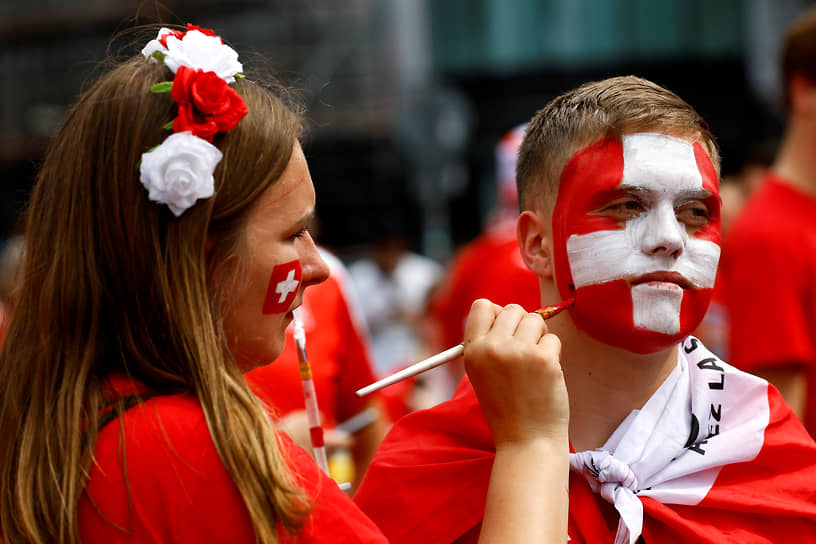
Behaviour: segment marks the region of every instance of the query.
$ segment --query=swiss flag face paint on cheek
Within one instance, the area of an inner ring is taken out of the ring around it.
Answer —
[[[648,353],[667,348],[691,332],[701,322],[709,303],[720,252],[720,207],[716,173],[710,160],[700,144],[660,134],[637,133],[617,138],[604,139],[576,153],[564,168],[553,216],[553,238],[558,289],[563,299],[574,297],[577,302],[570,311],[576,324],[600,341],[638,353]]]
[[[269,285],[262,310],[262,314],[283,313],[288,312],[299,290],[302,274],[302,268],[299,260],[294,260],[289,262],[277,265],[273,268]]]

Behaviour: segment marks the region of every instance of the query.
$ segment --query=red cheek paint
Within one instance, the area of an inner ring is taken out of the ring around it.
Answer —
[[[294,260],[289,262],[277,265],[273,268],[269,284],[262,311],[263,314],[282,313],[288,312],[299,290],[302,274],[302,268],[299,260]]]
[[[705,201],[709,211],[709,222],[694,234],[695,237],[713,242],[719,245],[721,244],[721,203],[718,188],[718,180],[716,171],[709,157],[699,142],[695,142],[693,145],[695,160],[702,179],[703,188],[712,194]]]
[[[605,138],[575,153],[566,165],[561,175],[557,200],[553,212],[553,235],[557,285],[562,299],[572,298],[574,294],[570,287],[573,282],[566,250],[566,240],[573,234],[581,235],[600,230],[617,230],[623,228],[618,222],[607,217],[590,214],[600,206],[598,195],[608,196],[621,182],[624,166],[621,140],[613,138]]]
[[[631,287],[626,280],[617,280],[583,287],[575,291],[576,307],[592,308],[592,311],[570,311],[574,321],[579,328],[588,331],[594,338],[610,345],[623,348],[635,353],[652,353],[668,348],[682,339],[699,325],[710,302],[713,289],[689,289],[684,292],[680,310],[680,331],[672,335],[638,328],[634,325]]]

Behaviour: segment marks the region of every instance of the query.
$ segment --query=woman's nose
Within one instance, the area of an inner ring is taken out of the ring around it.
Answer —
[[[328,264],[322,258],[319,251],[310,234],[306,233],[299,241],[298,251],[302,267],[302,282],[304,286],[317,284],[323,282],[329,277],[330,271]]]

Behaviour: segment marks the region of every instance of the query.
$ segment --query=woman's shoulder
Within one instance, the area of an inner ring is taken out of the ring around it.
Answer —
[[[162,462],[169,454],[182,455],[209,446],[214,447],[200,401],[193,395],[184,393],[172,394],[153,394],[136,383],[125,389],[121,383],[114,382],[120,402],[120,410],[115,412],[112,408],[101,415],[95,452],[97,461],[102,461],[110,454],[121,457],[119,450],[123,449],[134,459],[146,456]]]
[[[219,469],[225,473],[210,433],[201,404],[196,397],[186,394],[142,397],[120,415],[112,418],[99,431],[94,451],[94,462],[106,479],[110,479],[112,474],[125,471],[131,480],[144,477],[162,488],[176,484],[188,486],[199,477],[210,477]]]
[[[166,541],[185,541],[187,536],[220,534],[228,524],[230,533],[239,542],[243,542],[242,534],[252,541],[254,533],[241,496],[223,464],[211,436],[199,401],[190,394],[153,396],[140,401],[106,424],[99,432],[85,494],[80,506],[80,524],[92,542],[140,541],[142,537],[152,540],[158,537]]]

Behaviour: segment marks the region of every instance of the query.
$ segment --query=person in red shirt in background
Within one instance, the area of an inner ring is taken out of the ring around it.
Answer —
[[[495,152],[497,175],[497,203],[495,211],[480,235],[462,247],[450,265],[442,282],[429,299],[428,314],[436,325],[437,349],[442,350],[460,343],[463,337],[465,320],[473,302],[482,297],[502,306],[512,303],[518,304],[528,311],[535,311],[540,305],[538,277],[525,265],[520,253],[516,232],[516,224],[519,214],[515,172],[518,152],[526,127],[526,123],[516,126],[506,133],[496,145]],[[465,372],[461,359],[455,362],[446,364],[441,370],[448,374],[451,394]]]
[[[789,27],[782,47],[781,66],[787,115],[785,132],[773,165],[760,186],[746,203],[733,225],[724,245],[720,274],[730,332],[728,344],[729,357],[735,366],[766,378],[778,388],[812,435],[816,437],[816,218],[816,60],[816,8],[811,8]]]
[[[758,142],[750,147],[749,152],[739,171],[731,175],[723,177],[720,183],[721,211],[721,225],[722,239],[727,240],[732,225],[748,199],[764,178],[772,162],[776,147],[773,142]],[[711,303],[702,322],[694,332],[694,336],[701,340],[710,350],[724,360],[729,360],[728,343],[729,330],[728,313],[725,303],[725,290],[723,286],[722,267],[719,268],[712,295]]]
[[[330,475],[340,483],[353,480],[352,491],[356,488],[387,429],[389,423],[378,394],[358,398],[353,392],[376,380],[372,364],[367,334],[345,266],[335,255],[320,246],[319,251],[324,261],[329,265],[330,275],[328,279],[304,292],[303,304],[298,310],[298,316],[303,322],[306,338],[306,346],[328,451]],[[286,331],[286,345],[275,363],[251,371],[246,376],[258,395],[269,403],[280,418],[277,426],[288,433],[297,444],[309,451],[311,447],[299,369],[299,356],[291,324]],[[343,458],[348,449],[352,452],[353,464],[350,468]]]

